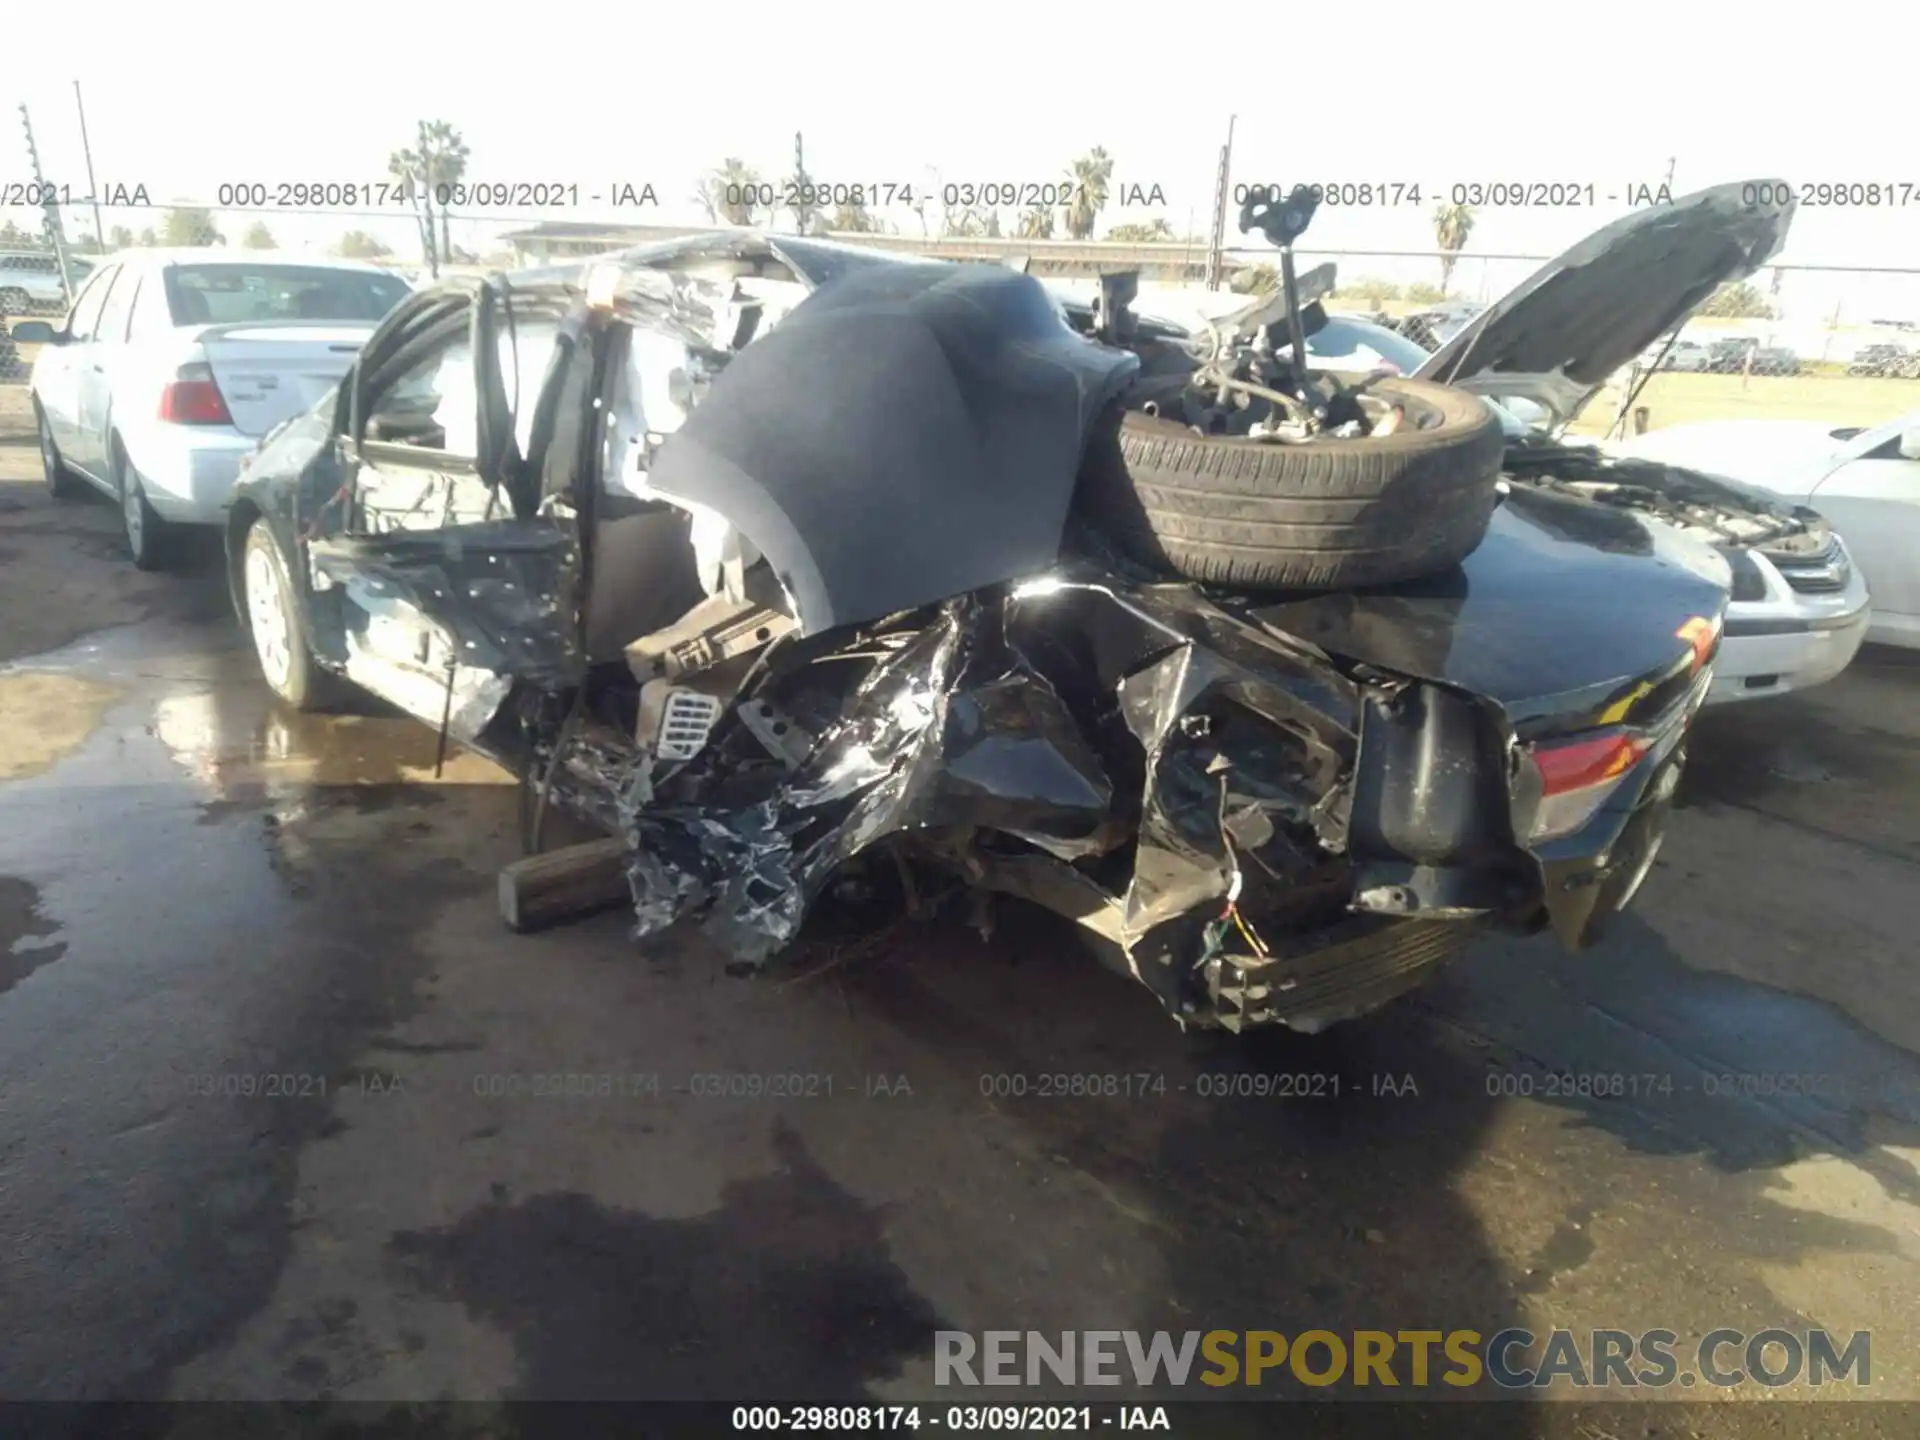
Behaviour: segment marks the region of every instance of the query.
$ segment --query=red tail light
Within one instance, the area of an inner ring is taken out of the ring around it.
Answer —
[[[175,379],[162,390],[158,418],[174,423],[187,424],[232,424],[232,418],[209,364],[193,362],[178,367]]]
[[[1558,742],[1538,743],[1528,752],[1542,785],[1531,829],[1532,840],[1557,838],[1577,830],[1593,817],[1621,780],[1655,746],[1654,738],[1620,728]]]
[[[1622,730],[1557,744],[1536,746],[1533,753],[1534,762],[1541,775],[1544,796],[1556,796],[1616,780],[1634,765],[1651,747],[1651,740]]]

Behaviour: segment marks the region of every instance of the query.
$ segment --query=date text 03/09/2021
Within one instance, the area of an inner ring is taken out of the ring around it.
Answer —
[[[742,1405],[731,1408],[731,1429],[736,1432],[846,1433],[852,1431],[916,1431],[922,1428],[960,1432],[1090,1432],[1107,1430],[1172,1432],[1173,1425],[1165,1406],[1131,1404],[1073,1405],[920,1405],[849,1404],[843,1405]]]

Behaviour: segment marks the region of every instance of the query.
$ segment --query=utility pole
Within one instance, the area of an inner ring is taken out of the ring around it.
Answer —
[[[807,233],[807,224],[810,208],[805,191],[810,184],[804,165],[803,140],[802,132],[795,131],[795,164],[794,181],[796,206],[794,212],[797,233],[803,235]]]
[[[1221,286],[1224,269],[1224,248],[1226,217],[1229,198],[1229,186],[1233,137],[1237,116],[1230,116],[1226,142],[1220,152],[1216,182],[1214,212],[1207,267],[1207,289],[1216,292]]]
[[[1663,184],[1670,194],[1673,181],[1676,161],[1675,157],[1669,157]]]
[[[53,188],[46,183],[41,167],[33,134],[29,111],[24,102],[19,107],[24,129],[32,177],[41,197],[46,237],[54,253],[60,272],[67,304],[71,307],[75,291],[61,219]]]
[[[98,189],[92,162],[80,83],[77,79],[73,82],[88,180],[89,191],[95,222],[95,242],[98,249],[104,253],[106,246],[106,232],[104,228],[98,197]]]

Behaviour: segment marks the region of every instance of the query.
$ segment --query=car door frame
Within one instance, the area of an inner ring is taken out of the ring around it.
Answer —
[[[134,307],[146,268],[128,260],[115,265],[115,273],[98,313],[86,363],[80,370],[76,456],[107,484],[112,482],[110,435],[116,375],[121,371]],[[101,327],[123,283],[131,282],[128,301],[120,319],[117,335],[104,332]]]
[[[421,292],[396,310],[365,345],[343,387],[334,436],[343,482],[315,524],[294,523],[304,533],[314,648],[326,664],[418,717],[471,740],[488,724],[515,680],[555,687],[578,683],[586,669],[578,603],[581,580],[580,529],[571,511],[542,510],[538,481],[555,433],[579,434],[558,424],[553,411],[572,364],[595,364],[596,350],[577,343],[585,318],[571,314],[572,343],[556,344],[545,378],[530,397],[534,418],[528,458],[521,455],[499,365],[499,318],[510,299],[504,283],[460,280]],[[436,350],[465,338],[472,356],[476,457],[371,439],[366,434],[377,400]],[[385,530],[370,529],[362,499],[365,476],[427,471],[472,475],[501,499],[498,514],[482,520]],[[387,625],[389,654],[397,640],[409,649],[405,659],[371,661],[362,638],[375,618]],[[427,696],[419,683],[424,672],[444,672],[444,693]],[[376,617],[366,602],[375,594],[384,613]]]

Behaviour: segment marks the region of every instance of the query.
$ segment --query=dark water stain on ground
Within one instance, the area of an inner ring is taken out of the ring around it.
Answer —
[[[695,1219],[659,1219],[608,1210],[582,1194],[547,1194],[477,1209],[445,1231],[398,1233],[388,1249],[405,1283],[462,1303],[472,1314],[511,1333],[520,1357],[522,1379],[513,1398],[523,1400],[725,1399],[747,1393],[796,1401],[859,1401],[869,1382],[897,1376],[905,1362],[930,1354],[941,1319],[890,1257],[879,1214],[833,1182],[789,1127],[777,1125],[772,1138],[779,1168],[771,1174],[727,1185],[719,1209]]]
[[[65,954],[67,947],[64,941],[48,942],[47,938],[59,933],[59,926],[41,912],[38,887],[16,877],[0,876],[0,993],[4,993],[34,972]]]

